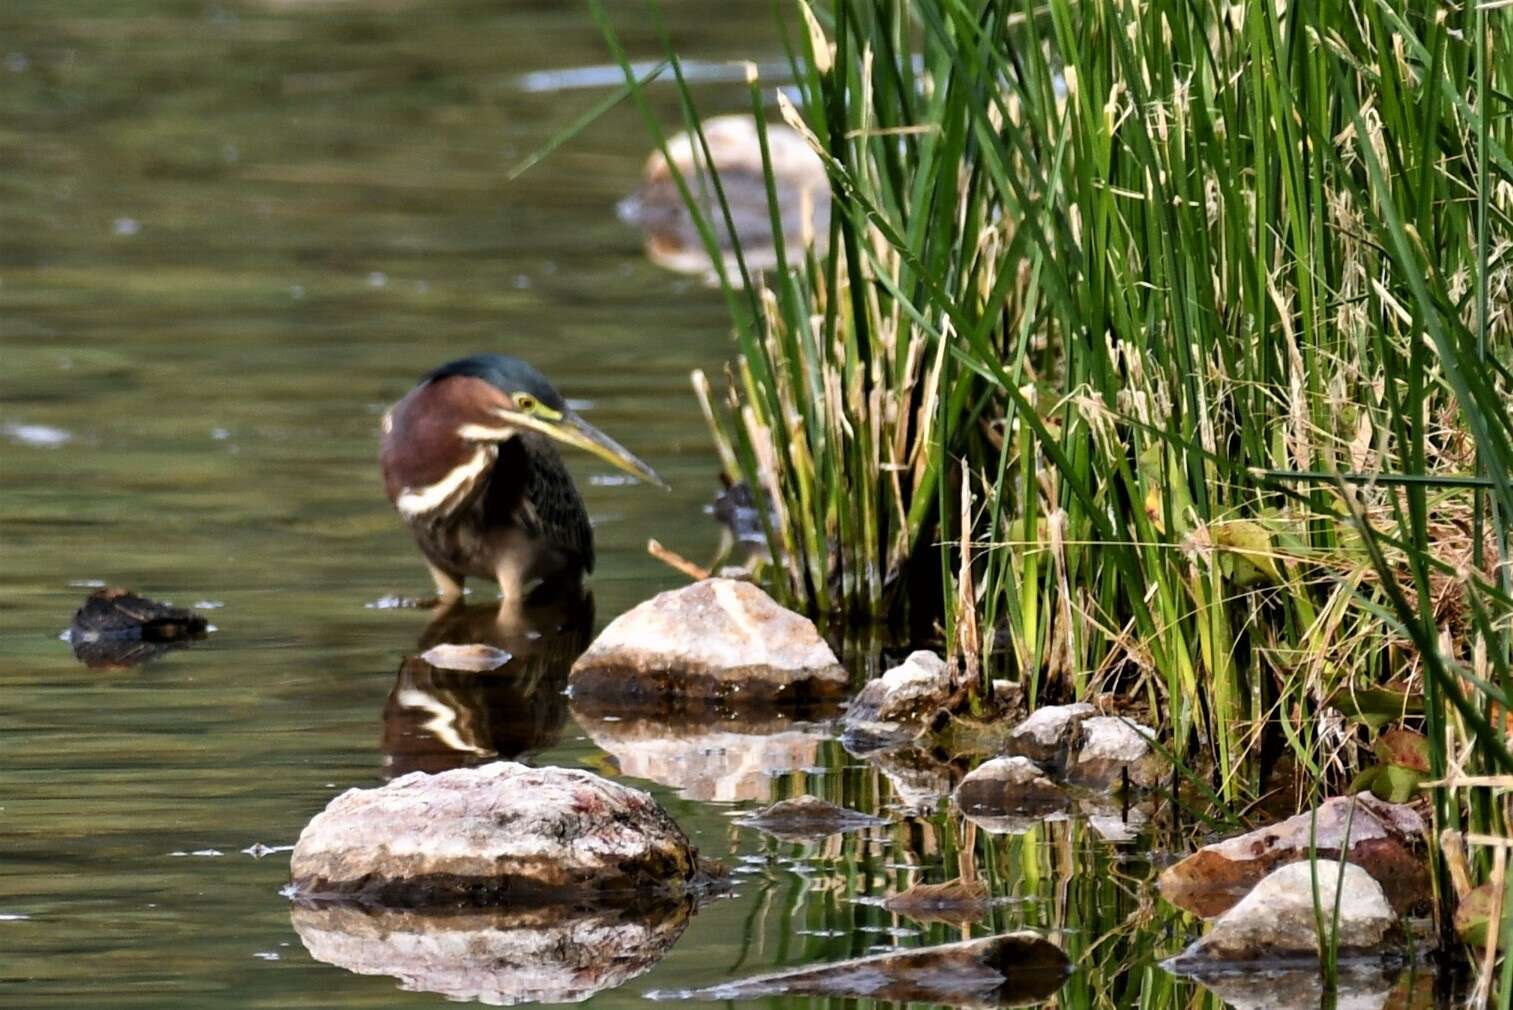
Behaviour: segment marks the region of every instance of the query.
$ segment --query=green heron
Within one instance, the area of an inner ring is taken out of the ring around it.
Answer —
[[[582,419],[540,373],[518,358],[487,354],[455,360],[430,373],[383,416],[380,463],[388,496],[410,528],[428,564],[442,602],[459,599],[466,576],[495,579],[505,600],[520,601],[538,583],[578,578],[594,564],[591,526],[581,497],[552,442],[559,442],[586,450],[636,477],[666,486],[648,465]]]

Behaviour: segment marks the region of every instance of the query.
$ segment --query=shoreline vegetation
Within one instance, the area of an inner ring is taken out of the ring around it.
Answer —
[[[1501,922],[1513,769],[1509,746],[1513,428],[1506,408],[1513,323],[1513,128],[1499,107],[1513,91],[1513,48],[1503,10],[1388,0],[1372,4],[1190,5],[1169,0],[1024,3],[976,0],[798,3],[781,17],[793,78],[780,90],[749,72],[775,262],[759,272],[746,263],[694,97],[668,41],[666,70],[681,98],[694,171],[680,173],[603,9],[594,12],[694,221],[730,309],[739,353],[720,382],[694,376],[729,477],[752,489],[772,558],[755,576],[784,603],[827,620],[934,630],[960,668],[990,693],[992,675],[1017,680],[1031,706],[1116,694],[1142,702],[1184,780],[1226,820],[1240,819],[1267,794],[1279,759],[1295,767],[1294,810],[1356,788],[1426,804],[1442,846],[1430,846],[1443,944],[1460,895],[1491,895],[1488,922]],[[768,134],[779,119],[808,142],[830,180],[829,218],[787,242]],[[1493,976],[1499,930],[1483,930],[1480,984],[1510,1004],[1513,970]]]

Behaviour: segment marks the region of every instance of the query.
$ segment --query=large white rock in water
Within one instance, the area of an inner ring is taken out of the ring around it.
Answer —
[[[880,677],[867,683],[848,706],[844,720],[847,744],[852,750],[868,751],[907,741],[926,731],[935,714],[952,706],[958,687],[947,664],[933,653],[921,650],[910,654],[903,663],[888,670]]]
[[[671,817],[647,794],[578,769],[530,768],[510,761],[430,775],[418,771],[375,789],[351,789],[332,800],[303,830],[292,854],[291,869],[296,896],[306,898],[347,898],[385,905],[422,906],[441,903],[494,904],[602,895],[681,891],[697,875],[697,854]]]
[[[1322,859],[1315,865],[1305,861],[1287,864],[1271,872],[1241,901],[1213,922],[1212,930],[1172,961],[1173,967],[1185,971],[1201,970],[1204,965],[1310,958],[1317,957],[1319,946],[1315,900],[1323,911],[1326,931],[1332,931],[1342,956],[1379,952],[1395,939],[1396,916],[1379,882],[1357,865]],[[1337,916],[1335,908],[1337,889],[1340,895]]]
[[[692,911],[692,898],[663,901],[636,912],[569,905],[432,913],[342,905],[295,905],[290,913],[294,928],[313,959],[359,974],[393,976],[405,991],[438,993],[450,999],[504,1007],[523,1003],[578,1003],[605,989],[622,985],[656,965],[682,933]]]
[[[1084,720],[1097,714],[1097,709],[1091,704],[1081,702],[1068,705],[1044,706],[1037,709],[1012,730],[1008,743],[1008,753],[1021,755],[1042,763],[1059,760],[1077,736]]]
[[[756,585],[735,579],[713,578],[654,596],[612,621],[573,666],[569,684],[575,696],[663,701],[691,698],[722,698],[745,701],[797,701],[837,695],[845,690],[848,677],[810,619],[781,607]]]

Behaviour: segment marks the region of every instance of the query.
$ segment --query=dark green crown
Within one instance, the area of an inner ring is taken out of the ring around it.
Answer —
[[[565,401],[542,374],[522,360],[509,356],[494,354],[480,354],[452,361],[431,372],[421,381],[429,382],[456,376],[480,378],[506,393],[527,392],[552,410],[566,411]]]

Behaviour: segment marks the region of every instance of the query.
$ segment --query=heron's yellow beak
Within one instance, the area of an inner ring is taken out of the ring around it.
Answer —
[[[583,449],[623,471],[667,490],[671,489],[650,466],[630,452],[613,439],[585,421],[573,411],[568,410],[559,418],[548,418],[533,414],[511,412],[507,415],[512,422],[539,432],[561,443]]]

